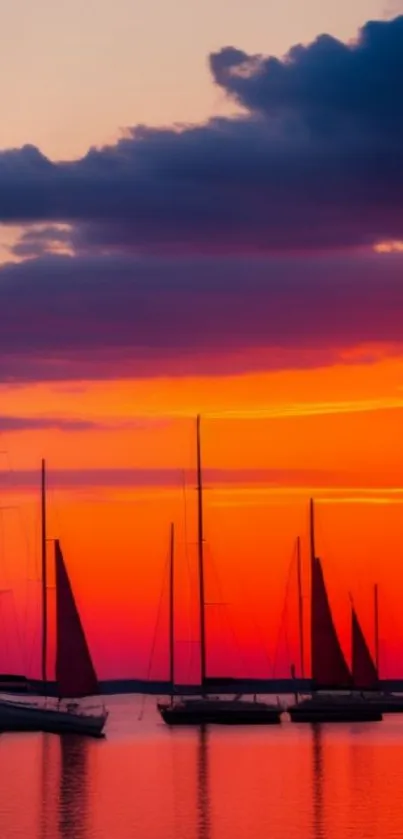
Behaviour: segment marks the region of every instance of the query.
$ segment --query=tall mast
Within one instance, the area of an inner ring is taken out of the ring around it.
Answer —
[[[169,578],[169,643],[170,665],[170,674],[171,696],[173,697],[174,686],[175,682],[175,665],[174,656],[175,652],[174,639],[174,524],[171,522],[170,531],[170,555]]]
[[[379,678],[379,615],[378,592],[378,584],[374,584],[374,625],[375,647],[375,663],[377,671]]]
[[[296,547],[297,553],[297,566],[298,588],[298,601],[299,623],[300,658],[300,673],[302,678],[305,678],[304,657],[304,632],[303,609],[302,580],[301,557],[301,548],[300,537],[297,537]]]
[[[201,435],[200,431],[201,421],[200,415],[198,415],[196,424],[197,438],[197,487],[198,509],[198,562],[199,584],[199,609],[200,631],[200,649],[201,671],[201,684],[204,685],[206,677],[206,648],[205,625],[205,596],[204,573],[204,544],[203,521],[203,497],[202,474],[201,443]]]
[[[315,545],[315,528],[314,505],[312,497],[310,500],[310,521],[309,526],[310,548],[310,575],[311,581],[310,585],[311,589],[310,616],[310,643],[311,665],[311,673],[312,679],[314,672],[314,662],[315,658],[314,653],[315,648],[314,625],[314,590],[315,586],[314,583],[316,570],[316,558],[315,554],[316,550]]]
[[[310,543],[311,563],[313,563],[316,557],[315,542],[315,528],[314,507],[314,503],[313,499],[310,499]]]
[[[47,628],[48,624],[47,615],[47,542],[46,515],[46,464],[44,459],[42,459],[41,466],[41,575],[42,597],[42,680],[46,691],[47,683]]]

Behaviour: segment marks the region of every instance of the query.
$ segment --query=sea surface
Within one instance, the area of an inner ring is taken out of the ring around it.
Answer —
[[[124,696],[107,698],[110,715],[105,741],[35,734],[4,734],[0,736],[0,839],[191,839],[341,839],[348,836],[357,839],[403,839],[403,715],[386,717],[382,723],[307,726],[288,723],[271,727],[184,729],[168,729],[155,713],[154,697]]]

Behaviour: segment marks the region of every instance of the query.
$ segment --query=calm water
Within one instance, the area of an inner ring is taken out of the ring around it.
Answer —
[[[95,741],[40,735],[0,735],[0,815],[1,839],[183,839],[264,839],[339,839],[344,836],[359,839],[392,839],[403,836],[403,716],[390,717],[378,724],[326,726],[316,728],[287,724],[271,728],[168,730],[155,714],[153,698],[125,697],[108,699],[111,715],[106,741]]]

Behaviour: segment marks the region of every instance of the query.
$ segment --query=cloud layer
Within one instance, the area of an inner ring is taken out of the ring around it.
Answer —
[[[367,22],[356,41],[347,45],[325,34],[306,47],[294,46],[283,60],[250,55],[230,46],[209,57],[214,80],[246,109],[243,117],[214,119],[204,125],[168,129],[132,128],[113,146],[90,150],[81,160],[54,164],[32,145],[0,154],[0,220],[6,223],[41,222],[73,223],[75,247],[108,249],[173,248],[182,252],[196,249],[221,251],[280,250],[366,245],[382,240],[403,238],[403,16],[390,21]]]
[[[32,146],[0,152],[0,222],[26,226],[13,255],[26,260],[0,268],[0,307],[4,316],[0,333],[0,380],[79,378],[182,372],[215,372],[234,368],[299,366],[337,359],[356,344],[383,344],[388,352],[402,344],[402,256],[376,256],[369,248],[379,242],[403,239],[403,16],[390,21],[366,23],[356,40],[346,45],[325,34],[307,46],[295,45],[283,59],[252,55],[230,46],[209,57],[214,81],[244,109],[237,117],[210,120],[207,124],[159,129],[133,127],[115,145],[91,150],[78,161],[52,162]]]
[[[161,259],[157,258],[48,256],[15,264],[9,264],[0,269],[0,310],[6,313],[0,333],[0,380],[125,377],[132,375],[160,375],[172,373],[218,373],[230,369],[315,365],[342,357],[345,351],[357,345],[383,345],[385,353],[399,348],[403,339],[402,316],[403,307],[402,254],[374,255],[366,256],[319,256],[302,259],[296,257],[240,259],[224,258]]]
[[[208,468],[204,470],[204,484],[207,489],[214,488],[270,490],[286,486],[293,487],[328,488],[329,492],[345,491],[349,486],[365,496],[365,491],[402,489],[397,475],[395,479],[370,473],[363,475],[362,470],[357,473],[343,470],[337,471],[322,469],[230,469]],[[61,469],[51,470],[48,477],[48,484],[53,489],[65,490],[94,489],[149,489],[158,488],[173,489],[182,495],[184,469],[103,469],[99,469]],[[8,492],[37,491],[38,486],[39,470],[17,470],[9,471],[0,469],[0,489],[4,489]],[[186,470],[186,486],[191,489],[196,486],[196,473],[192,470]],[[401,501],[400,492],[396,499]]]

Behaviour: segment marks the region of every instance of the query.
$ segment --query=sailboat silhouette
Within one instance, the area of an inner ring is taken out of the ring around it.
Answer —
[[[279,723],[282,711],[281,705],[257,701],[248,701],[239,696],[232,698],[211,697],[207,695],[212,682],[207,675],[206,623],[206,607],[204,573],[204,535],[201,439],[201,421],[198,415],[196,425],[197,463],[197,503],[198,525],[198,565],[199,599],[200,672],[200,698],[179,698],[173,699],[174,685],[171,685],[172,696],[170,703],[162,702],[158,703],[157,707],[164,721],[170,725],[198,725],[207,723],[220,724],[268,724]],[[170,579],[171,583],[170,602],[171,607],[170,626],[170,662],[171,680],[174,675],[173,658],[174,649],[173,628],[173,593],[172,588],[174,579],[173,568],[173,543],[171,539],[171,570]]]
[[[48,698],[43,702],[30,699],[4,698],[0,699],[0,729],[8,731],[43,731],[53,733],[71,733],[101,736],[108,714],[103,706],[91,709],[82,706],[79,700],[99,693],[99,686],[85,634],[82,624],[59,540],[54,541],[54,556],[56,575],[56,623],[57,627],[56,650],[56,679],[57,701],[52,703]],[[47,641],[48,635],[46,537],[46,483],[45,462],[42,460],[41,481],[42,540],[42,670],[45,693],[47,688]]]
[[[323,572],[322,562],[316,554],[315,537],[314,504],[312,499],[310,505],[310,550],[311,572],[311,651],[312,695],[295,702],[287,708],[293,722],[338,722],[345,721],[354,722],[382,720],[382,714],[380,709],[360,695],[352,693],[347,695],[342,691],[352,691],[354,687],[353,677],[348,666],[338,638],[331,610]]]

